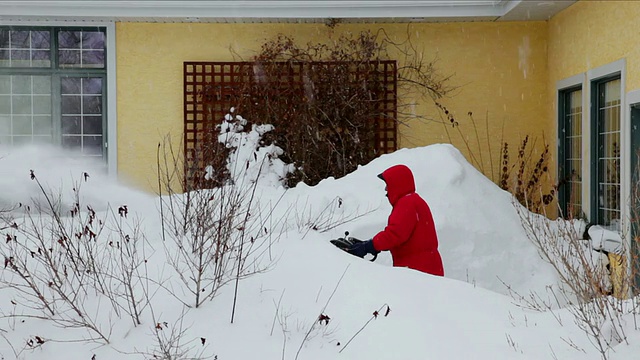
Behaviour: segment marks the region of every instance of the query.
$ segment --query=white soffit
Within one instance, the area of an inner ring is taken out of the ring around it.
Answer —
[[[180,22],[233,22],[228,19],[250,22],[293,22],[302,20],[307,22],[329,18],[351,20],[419,22],[444,21],[545,20],[576,1],[491,0],[451,0],[447,1],[431,0],[229,0],[225,1],[191,0],[176,1],[158,0],[139,0],[135,1],[115,0],[38,0],[16,0],[10,1],[0,0],[0,21],[40,20],[125,21]]]
[[[522,0],[515,7],[506,12],[504,16],[500,17],[499,21],[547,20],[578,1],[567,0],[561,1],[540,1]]]

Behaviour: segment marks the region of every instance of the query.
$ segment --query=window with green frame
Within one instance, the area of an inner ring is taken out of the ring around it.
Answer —
[[[559,203],[562,213],[565,218],[581,218],[584,216],[582,202],[582,165],[583,161],[582,148],[582,113],[583,109],[582,98],[582,91],[581,87],[573,87],[575,88],[566,89],[559,92],[559,138],[560,142],[559,151],[559,167],[558,172],[561,186],[559,188]]]
[[[613,230],[620,230],[621,208],[621,187],[620,168],[621,150],[620,146],[621,122],[621,84],[620,75],[614,76],[592,82],[592,132],[591,136],[592,146],[592,158],[591,221],[607,227]]]
[[[0,26],[0,145],[15,146],[25,144],[54,144],[73,150],[82,155],[106,158],[105,148],[106,136],[106,29],[99,27],[84,28],[78,27],[42,27]]]

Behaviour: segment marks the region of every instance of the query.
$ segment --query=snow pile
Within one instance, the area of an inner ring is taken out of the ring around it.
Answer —
[[[478,286],[501,293],[509,293],[506,284],[522,294],[527,294],[531,291],[543,291],[547,285],[555,284],[558,279],[550,265],[541,259],[536,248],[528,239],[522,227],[511,196],[508,192],[502,190],[469,164],[462,154],[451,145],[441,144],[424,147],[399,150],[391,154],[384,155],[340,179],[326,179],[311,189],[302,183],[288,193],[286,203],[297,204],[296,211],[318,219],[318,223],[345,224],[331,229],[328,236],[337,237],[348,231],[356,238],[369,239],[385,227],[391,207],[384,195],[384,183],[375,176],[395,164],[405,164],[413,171],[416,184],[416,190],[430,205],[434,218],[447,277],[472,283]],[[377,262],[391,265],[391,258],[383,253]],[[332,220],[326,219],[328,213],[332,213]],[[320,230],[325,230],[320,224],[316,224]]]
[[[263,168],[258,172],[244,173],[261,187],[258,201],[271,212],[257,214],[264,218],[267,245],[260,254],[269,270],[221,287],[215,298],[196,309],[183,302],[187,298],[179,286],[179,275],[167,263],[164,248],[172,243],[162,240],[157,204],[152,195],[131,206],[129,217],[122,220],[126,226],[136,214],[145,221],[144,275],[150,285],[152,305],[143,309],[141,325],[133,326],[131,319],[110,313],[109,305],[89,295],[84,307],[110,337],[108,345],[73,341],[89,336],[85,328],[60,330],[56,324],[42,319],[13,317],[34,312],[15,289],[0,287],[0,310],[5,317],[0,323],[0,358],[63,360],[76,359],[150,358],[177,336],[181,339],[167,350],[172,354],[183,353],[192,358],[199,356],[222,359],[419,359],[430,358],[457,359],[487,358],[496,359],[597,359],[601,357],[588,336],[576,325],[569,311],[537,312],[517,306],[507,294],[506,283],[524,295],[558,282],[554,273],[527,239],[510,196],[472,167],[452,145],[438,145],[402,150],[381,157],[339,179],[327,178],[312,188],[302,183],[289,190],[280,185],[287,166],[277,161],[278,149],[260,149],[259,133],[267,128],[254,127],[248,134],[229,130],[238,164],[231,160],[229,170]],[[418,191],[432,207],[446,272],[444,279],[402,268],[393,268],[388,253],[383,253],[376,262],[363,261],[332,246],[328,241],[348,231],[357,238],[369,238],[384,227],[391,208],[384,194],[384,183],[375,176],[395,164],[404,164],[413,170]],[[3,173],[20,175],[1,177],[3,202],[26,202],[37,192],[28,176],[31,168],[47,183],[73,185],[65,179],[85,168],[63,157],[52,159],[52,152],[30,148],[14,151],[0,160]],[[138,194],[93,173],[81,189],[94,208],[104,208],[115,196],[134,197]],[[622,359],[638,351],[637,345],[619,345],[609,358]],[[101,237],[120,239],[117,229],[106,227]],[[629,338],[637,338],[637,333],[628,325]]]

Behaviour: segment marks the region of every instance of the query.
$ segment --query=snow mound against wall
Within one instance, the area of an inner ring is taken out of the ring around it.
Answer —
[[[340,179],[328,178],[311,188],[301,183],[287,195],[306,198],[305,203],[312,204],[318,209],[328,206],[339,199],[341,206],[333,205],[334,216],[345,218],[354,214],[370,212],[360,218],[356,218],[328,232],[332,236],[341,236],[346,229],[354,236],[364,239],[371,237],[384,228],[391,207],[384,195],[384,183],[375,176],[394,164],[405,164],[414,172],[417,191],[430,205],[438,233],[441,253],[444,261],[446,277],[465,281],[490,290],[505,294],[509,292],[508,286],[522,295],[528,295],[530,291],[544,292],[546,285],[556,284],[558,280],[552,267],[540,257],[534,244],[530,242],[521,226],[511,195],[501,189],[471,165],[454,146],[446,144],[437,144],[424,147],[400,150],[380,157]],[[391,258],[383,255],[376,262],[391,265]]]

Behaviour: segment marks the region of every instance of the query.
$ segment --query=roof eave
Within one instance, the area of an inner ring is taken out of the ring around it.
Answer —
[[[270,1],[125,1],[33,1],[29,0],[15,1],[0,1],[0,19],[14,19],[21,17],[85,19],[89,20],[97,18],[110,20],[133,18],[184,18],[188,19],[235,18],[324,19],[331,18],[353,19],[360,18],[402,18],[406,19],[423,18],[437,19],[446,18],[497,18],[505,14],[505,9],[512,4],[513,0],[492,1],[488,0],[464,1],[456,1],[454,5],[446,1],[428,1],[406,0],[388,1],[372,0],[294,1],[290,0]]]

